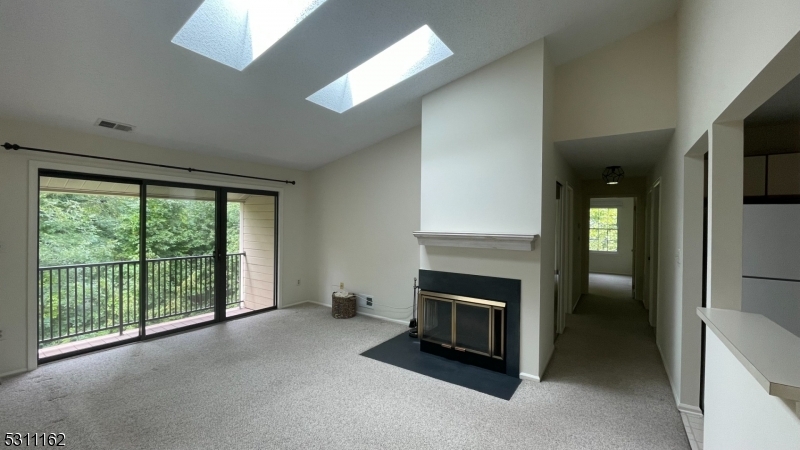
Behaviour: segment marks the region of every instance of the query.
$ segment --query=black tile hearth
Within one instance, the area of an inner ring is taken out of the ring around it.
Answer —
[[[443,381],[477,391],[492,396],[506,400],[510,400],[522,380],[504,374],[455,361],[420,351],[418,339],[410,338],[407,333],[403,333],[361,354],[366,357]]]

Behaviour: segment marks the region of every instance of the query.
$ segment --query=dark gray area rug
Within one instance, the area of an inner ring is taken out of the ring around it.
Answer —
[[[419,339],[409,338],[408,333],[403,333],[391,339],[362,353],[363,356],[443,381],[470,389],[505,400],[511,399],[521,382],[520,378],[514,378],[504,374],[465,364],[420,351]]]

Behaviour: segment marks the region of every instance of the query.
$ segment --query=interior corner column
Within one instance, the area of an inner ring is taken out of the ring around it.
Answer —
[[[709,192],[708,237],[708,275],[707,290],[708,306],[714,308],[741,310],[742,286],[742,240],[743,218],[743,152],[744,146],[742,121],[713,124],[709,134],[709,177],[708,188]]]
[[[701,386],[702,356],[701,352],[702,344],[702,323],[695,308],[702,306],[703,274],[704,192],[705,161],[704,156],[708,149],[708,138],[705,134],[684,158],[683,203],[683,211],[682,300],[681,355],[679,400],[682,404],[699,408]]]

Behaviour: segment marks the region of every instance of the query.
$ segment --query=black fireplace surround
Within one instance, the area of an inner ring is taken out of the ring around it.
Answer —
[[[499,359],[470,352],[461,351],[426,340],[420,340],[420,350],[506,374],[513,377],[519,377],[521,280],[426,270],[419,270],[419,287],[421,291],[485,300],[503,303],[504,307],[497,307],[496,313],[503,314],[503,358]]]

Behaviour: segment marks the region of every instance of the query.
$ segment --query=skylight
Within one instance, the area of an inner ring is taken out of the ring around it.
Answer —
[[[245,68],[327,0],[205,0],[171,41],[173,43],[241,71]]]
[[[425,25],[307,98],[310,101],[337,112],[342,113],[399,83],[451,56],[453,53],[426,24]]]

